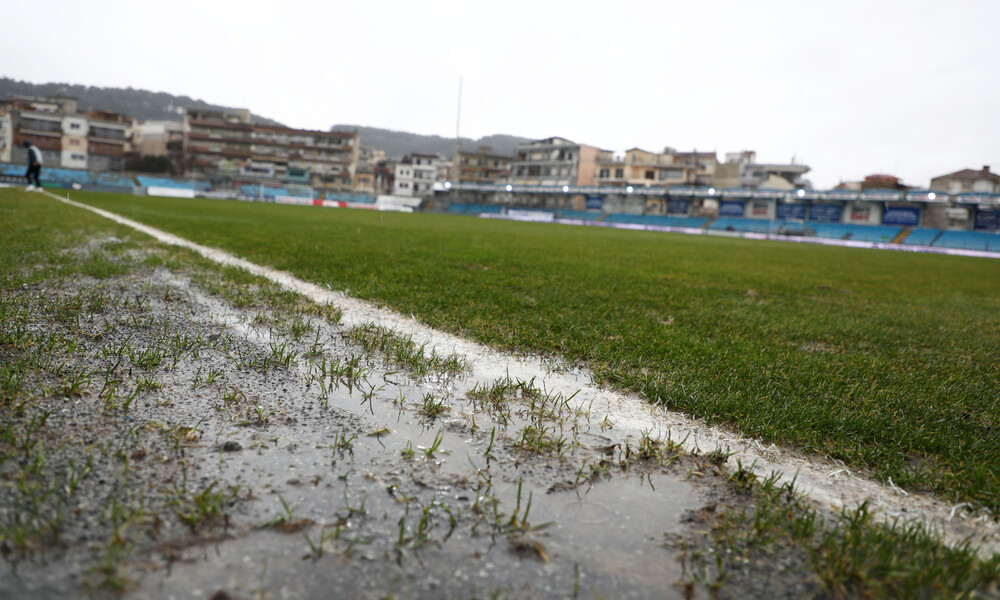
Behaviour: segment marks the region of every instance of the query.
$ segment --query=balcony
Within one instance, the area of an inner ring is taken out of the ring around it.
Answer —
[[[124,148],[120,145],[109,144],[97,142],[91,142],[88,146],[88,152],[92,155],[120,157],[124,156]]]
[[[25,119],[21,118],[18,129],[25,132],[39,133],[62,134],[61,122],[55,121],[50,121],[38,119]]]

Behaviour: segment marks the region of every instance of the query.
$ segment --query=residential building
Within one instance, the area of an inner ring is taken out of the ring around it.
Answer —
[[[487,183],[494,184],[507,182],[511,173],[511,158],[503,155],[494,154],[491,147],[481,147],[475,152],[459,152],[457,159],[459,166],[458,171],[455,175],[457,181],[464,183]]]
[[[453,167],[453,161],[451,160],[441,159],[436,166],[436,182],[447,182],[452,180]]]
[[[356,132],[323,132],[253,124],[248,110],[240,109],[233,114],[211,111],[190,111],[185,115],[184,134],[184,171],[189,178],[209,180],[220,186],[236,187],[247,184],[288,184],[307,185],[318,191],[335,193],[352,191],[358,162],[359,138]]]
[[[112,111],[87,111],[87,120],[86,143],[86,168],[97,171],[119,171],[124,170],[126,153],[130,150],[129,137],[129,132],[132,127],[132,119]],[[71,129],[74,123],[69,122]]]
[[[61,139],[61,166],[69,168],[82,169],[93,168],[98,171],[100,161],[92,166],[88,159],[90,124],[86,116],[78,115],[67,115],[62,119],[63,135]]]
[[[144,156],[183,156],[184,126],[183,122],[171,121],[146,121],[136,125],[133,137],[133,146],[137,154]]]
[[[412,153],[394,164],[392,179],[392,194],[400,196],[426,196],[432,194],[435,180],[437,182],[442,161],[437,154]]]
[[[932,178],[930,182],[930,190],[945,192],[949,194],[974,193],[983,193],[1000,194],[1000,175],[991,172],[989,165],[984,165],[981,170],[966,169]]]
[[[790,190],[799,188],[811,189],[813,185],[803,176],[810,171],[810,167],[793,162],[786,164],[757,162],[756,151],[746,150],[741,152],[727,153],[725,163],[716,163],[712,169],[713,174],[708,183],[713,186],[720,189],[739,187],[762,189]]]
[[[24,141],[32,142],[41,152],[43,161],[46,166],[62,166],[62,155],[63,115],[76,113],[76,101],[69,99],[53,99],[17,97],[0,103],[0,112],[7,114],[10,120],[11,138],[9,161],[23,164],[26,159],[26,152],[22,145]]]
[[[374,165],[370,163],[359,163],[355,176],[353,190],[355,193],[370,194],[376,194]]]
[[[676,185],[692,185],[696,182],[697,169],[692,166],[684,166],[676,162],[676,157],[671,148],[666,148],[663,153],[659,154],[636,148],[625,151],[624,156],[616,157],[610,152],[602,151],[598,158],[596,184],[601,185],[644,187],[655,186],[668,187]]]
[[[695,176],[694,185],[707,186],[714,185],[715,170],[719,163],[715,152],[699,152],[696,149],[690,152],[677,152],[670,148],[666,148],[664,154],[670,153],[674,155],[674,164],[694,170]]]
[[[385,152],[363,144],[359,144],[358,161],[355,174],[353,191],[357,193],[372,194],[379,193],[377,189],[377,182],[378,176],[377,169],[377,165],[385,160]]]
[[[561,137],[553,137],[532,142],[518,146],[516,158],[511,166],[510,183],[526,185],[575,186],[595,185],[597,170],[597,161],[602,151],[595,147],[576,143]]]
[[[47,167],[57,167],[103,171],[118,171],[124,169],[124,157],[129,148],[129,134],[133,119],[111,111],[89,111],[80,114],[75,98],[44,98],[15,97],[0,103],[0,122],[7,131],[0,131],[0,139],[5,140],[5,146],[0,149],[0,160],[17,163],[25,160],[24,141],[29,141],[41,150],[44,163]]]
[[[428,154],[414,153],[406,156],[396,164],[395,168],[393,186],[393,195],[400,196],[427,196],[432,195],[435,181],[437,181],[439,165],[443,162],[437,154]]]
[[[386,154],[384,150],[378,149],[362,144],[359,145],[358,160],[359,164],[368,163],[373,165],[386,159]]]
[[[0,162],[11,163],[11,155],[13,144],[13,130],[11,117],[10,113],[5,112],[0,108]]]
[[[888,174],[873,174],[865,177],[860,186],[860,191],[877,190],[905,190],[910,188],[902,183],[899,178]]]
[[[374,191],[376,195],[392,195],[394,190],[396,162],[388,160],[379,160],[373,168],[374,178]]]

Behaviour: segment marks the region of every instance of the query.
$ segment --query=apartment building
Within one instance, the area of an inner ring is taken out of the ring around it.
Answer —
[[[756,152],[750,149],[738,152],[727,153],[725,163],[716,163],[711,167],[712,176],[706,179],[706,183],[721,189],[740,187],[759,189],[774,189],[787,190],[800,188],[811,189],[811,183],[803,176],[811,170],[808,166],[792,162],[787,164],[775,163],[761,163],[757,161]]]
[[[186,112],[184,128],[184,170],[187,177],[208,180],[219,186],[237,187],[243,184],[289,184],[308,185],[316,190],[337,193],[353,191],[359,151],[359,138],[357,132],[323,132],[253,124],[248,110],[240,109],[233,114],[211,111],[194,110]]]
[[[674,160],[674,164],[694,170],[694,179],[693,184],[701,186],[707,186],[716,185],[714,181],[716,168],[720,164],[715,152],[700,152],[696,150],[689,152],[677,152],[671,148],[666,148],[664,154],[673,154]]]
[[[624,156],[614,156],[610,151],[602,151],[598,157],[596,184],[604,186],[621,186],[644,187],[655,186],[668,187],[676,185],[694,185],[697,171],[695,167],[681,165],[676,162],[676,156],[670,148],[659,154],[638,148],[633,148],[626,151]]]
[[[111,111],[88,111],[86,115],[87,119],[86,144],[86,168],[97,171],[124,171],[126,154],[130,151],[129,132],[133,125],[132,119]],[[73,130],[73,122],[68,118],[69,130]]]
[[[502,155],[494,154],[491,147],[480,147],[476,152],[459,152],[457,156],[458,170],[454,174],[455,180],[464,183],[487,183],[491,184],[506,183],[510,177],[511,171],[511,157]]]
[[[511,165],[510,183],[523,185],[574,186],[595,185],[597,173],[597,162],[602,151],[595,147],[576,143],[564,138],[552,137],[517,146],[516,158]]]
[[[988,165],[984,165],[980,170],[966,169],[932,178],[930,182],[930,189],[951,194],[972,193],[981,193],[1000,194],[1000,175],[993,173]]]
[[[130,148],[130,132],[133,122],[131,118],[112,111],[89,111],[81,114],[77,108],[77,100],[70,98],[38,98],[16,97],[0,103],[0,161],[17,163],[23,162],[26,158],[23,142],[28,141],[40,149],[45,166],[102,171],[119,171],[124,169],[126,155]]]
[[[13,132],[11,114],[0,110],[0,162],[11,163],[11,155],[13,143]]]
[[[176,154],[180,158],[183,152],[184,126],[183,122],[169,121],[145,121],[135,126],[133,136],[133,147],[140,156],[157,156],[170,157]]]
[[[395,165],[393,184],[393,195],[400,196],[427,196],[433,193],[434,183],[438,178],[439,169],[444,161],[436,154],[413,153],[406,156]]]

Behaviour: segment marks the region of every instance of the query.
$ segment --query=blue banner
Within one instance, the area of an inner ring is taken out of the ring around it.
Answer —
[[[594,196],[588,196],[586,199],[586,210],[603,210],[603,201],[602,197]]]
[[[801,203],[777,203],[776,219],[805,220],[806,216],[806,205]]]
[[[909,226],[918,226],[920,222],[920,209],[916,207],[906,207],[886,206],[883,212],[882,219],[882,224],[886,225]]]
[[[842,205],[836,204],[814,204],[810,206],[809,215],[809,220],[817,222],[837,223],[841,221],[842,213]]]
[[[974,224],[975,230],[996,231],[1000,231],[1000,210],[989,210],[985,211],[981,210],[976,212]]]
[[[687,199],[681,199],[669,198],[667,204],[667,214],[673,214],[688,215],[690,211],[690,201]]]
[[[745,213],[745,203],[742,201],[724,201],[719,202],[719,216],[738,217],[743,217]]]

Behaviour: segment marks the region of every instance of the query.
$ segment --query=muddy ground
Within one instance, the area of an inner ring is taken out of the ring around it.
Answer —
[[[660,432],[621,436],[611,415],[600,421],[572,407],[567,394],[546,390],[544,382],[503,377],[477,381],[460,355],[440,356],[378,325],[341,325],[337,310],[312,304],[261,280],[247,281],[176,250],[109,237],[74,249],[81,262],[103,266],[5,291],[3,361],[30,366],[5,388],[0,474],[0,525],[3,529],[0,598],[108,597],[167,598],[500,598],[803,597],[822,592],[800,549],[778,543],[734,557],[728,547],[722,578],[711,533],[726,514],[752,506],[717,454],[686,454]]]

